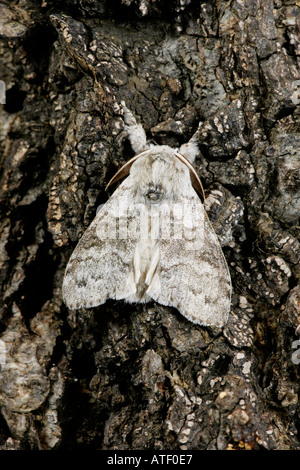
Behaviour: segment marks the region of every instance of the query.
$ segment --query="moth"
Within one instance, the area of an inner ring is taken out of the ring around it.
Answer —
[[[148,146],[145,132],[123,102],[125,126],[133,149],[137,154],[124,165],[109,182],[107,188],[122,178],[121,183],[109,199],[101,208],[75,248],[66,267],[62,288],[64,302],[70,309],[89,308],[103,304],[108,299],[123,300],[130,303],[155,301],[163,305],[175,307],[183,316],[195,324],[221,327],[225,325],[229,315],[231,299],[231,281],[228,267],[216,234],[208,218],[201,200],[205,198],[203,187],[192,163],[197,153],[196,134],[178,150],[165,145]]]

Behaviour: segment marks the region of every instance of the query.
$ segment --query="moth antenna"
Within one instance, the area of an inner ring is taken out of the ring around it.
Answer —
[[[123,109],[124,114],[125,130],[127,131],[128,135],[132,148],[135,153],[139,153],[148,148],[147,139],[146,134],[141,124],[138,124],[134,116],[130,110],[126,106],[125,102],[121,100],[121,105]]]
[[[198,139],[199,125],[198,128],[189,141],[181,146],[178,151],[186,157],[190,162],[190,163],[194,163],[196,156],[199,155],[200,151],[198,145]]]
[[[188,159],[183,155],[178,152],[175,152],[175,156],[183,163],[188,167],[190,171],[190,175],[192,184],[195,189],[201,196],[204,202],[206,195],[205,197],[205,192],[201,181],[195,169],[191,163],[189,159]]]

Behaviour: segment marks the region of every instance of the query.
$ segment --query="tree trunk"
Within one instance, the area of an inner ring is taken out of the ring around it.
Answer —
[[[2,1],[0,8],[1,61],[0,78],[6,86],[6,104],[1,104],[0,271],[1,280],[0,389],[0,445],[2,449],[158,449],[180,450],[222,449],[300,449],[299,377],[300,347],[299,221],[300,203],[299,105],[300,7],[293,0],[205,1],[184,0],[36,1]],[[199,154],[195,165],[205,187],[207,212],[218,235],[231,272],[233,293],[230,319],[223,329],[196,326],[181,316],[177,310],[154,303],[130,305],[112,300],[96,308],[70,312],[62,302],[61,287],[65,266],[78,240],[95,216],[97,207],[108,199],[104,188],[115,171],[133,155],[126,133],[120,103],[123,99],[152,141],[177,147],[190,139],[198,128]]]

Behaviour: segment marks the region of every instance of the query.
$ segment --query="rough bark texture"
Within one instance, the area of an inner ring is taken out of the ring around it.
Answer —
[[[1,288],[0,381],[0,447],[4,449],[300,449],[299,367],[296,350],[300,319],[300,247],[299,236],[300,186],[299,119],[300,6],[298,1],[286,0],[212,1],[168,0],[3,1],[0,5],[0,78],[6,84],[6,104],[1,106],[0,269]],[[234,291],[230,321],[222,331],[196,326],[184,319],[176,310],[155,304],[130,306],[113,300],[96,309],[68,312],[61,299],[61,286],[65,265],[75,245],[95,215],[97,206],[106,201],[105,185],[118,167],[132,156],[119,104],[123,99],[154,141],[177,146],[191,138],[200,121],[197,167],[207,193],[207,211],[219,236],[230,268]]]

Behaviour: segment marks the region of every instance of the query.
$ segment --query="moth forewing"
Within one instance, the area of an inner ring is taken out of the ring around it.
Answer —
[[[165,216],[161,216],[161,233],[171,233],[170,238],[160,237],[160,257],[158,267],[160,275],[160,291],[152,290],[151,284],[146,293],[159,303],[177,308],[185,317],[194,323],[209,326],[223,326],[227,321],[230,307],[231,291],[231,282],[228,268],[217,237],[207,217],[202,203],[191,186],[187,186],[181,195],[181,199],[170,213],[171,221]]]
[[[63,298],[67,306],[72,309],[94,307],[102,304],[108,299],[124,298],[126,294],[132,294],[135,290],[135,285],[129,285],[128,280],[132,267],[132,262],[136,241],[135,236],[129,238],[127,227],[122,226],[122,216],[132,210],[134,202],[126,184],[122,184],[115,192],[98,213],[93,221],[84,234],[73,252],[67,265],[63,283]],[[134,231],[132,226],[130,230],[132,235]]]

